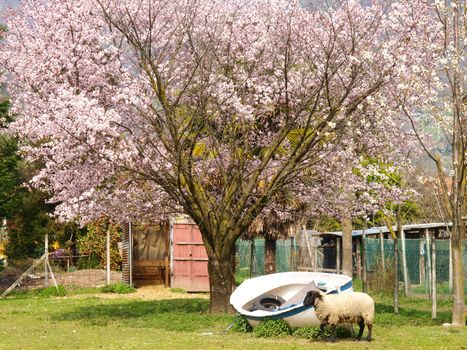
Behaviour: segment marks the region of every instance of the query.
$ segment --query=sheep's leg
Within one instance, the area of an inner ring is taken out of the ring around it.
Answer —
[[[372,324],[367,324],[367,325],[368,330],[367,341],[370,342],[372,338]]]
[[[365,325],[364,321],[362,320],[361,319],[358,323],[358,324],[360,328],[359,327],[359,332],[356,338],[356,340],[360,341],[362,337]]]
[[[325,325],[326,324],[322,323],[320,325],[320,337],[323,338],[324,338],[325,332]]]

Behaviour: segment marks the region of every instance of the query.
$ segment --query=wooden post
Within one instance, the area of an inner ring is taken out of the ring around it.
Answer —
[[[426,250],[427,264],[428,285],[429,294],[431,297],[432,291],[432,273],[431,275],[432,267],[431,263],[430,244],[430,238],[429,229],[425,229]]]
[[[336,238],[336,272],[339,273],[340,273],[340,242],[340,238]]]
[[[310,264],[309,268],[310,266],[315,273],[317,270],[317,266],[315,265],[315,261],[314,256],[312,251],[307,232],[304,232],[305,241],[307,246],[308,255],[309,255]],[[316,254],[316,250],[317,248],[315,246],[315,256]]]
[[[362,277],[363,291],[366,292],[368,288],[367,279],[367,255],[366,242],[366,238],[365,231],[363,231],[362,240],[362,247],[363,251],[362,262]]]
[[[59,290],[58,285],[55,278],[53,271],[48,261],[46,261],[46,264],[50,272],[50,277],[51,275],[52,280],[57,291]]]
[[[425,276],[425,255],[426,253],[424,247],[424,242],[422,238],[419,243],[419,281],[420,287],[422,284],[426,285]]]
[[[35,261],[34,261],[33,265],[26,270],[15,282],[6,289],[0,297],[5,298],[9,293],[12,290],[32,271],[38,266],[41,262],[46,260],[46,253],[44,253],[42,257]],[[46,267],[47,269],[47,263],[46,265],[45,263]]]
[[[294,237],[290,237],[290,247],[289,264],[289,271],[295,271],[294,264],[294,252],[295,254],[294,247]]]
[[[409,296],[409,289],[410,285],[408,274],[407,262],[406,255],[406,249],[405,234],[404,230],[401,230],[401,234],[402,262],[403,273],[404,285],[404,290],[405,296]]]
[[[385,270],[385,264],[384,247],[384,235],[382,231],[379,232],[380,251],[382,266],[383,270]]]
[[[110,283],[110,241],[110,230],[107,230],[106,237],[106,280],[108,286]]]
[[[361,279],[362,277],[362,266],[361,251],[362,241],[362,237],[358,237],[356,240],[356,263],[357,277]]]
[[[399,270],[398,272],[399,266],[399,255],[398,242],[398,238],[397,235],[393,241],[394,243],[394,286],[393,295],[394,301],[393,299],[394,307],[394,313],[397,314],[399,313],[399,297],[398,299],[399,293]]]
[[[436,319],[437,317],[437,303],[436,282],[436,250],[435,235],[433,231],[432,240],[432,269],[431,274],[432,306],[432,319]]]
[[[44,268],[44,281],[45,287],[48,287],[49,285],[48,266],[49,255],[48,246],[48,234],[45,235],[44,244],[45,259]]]

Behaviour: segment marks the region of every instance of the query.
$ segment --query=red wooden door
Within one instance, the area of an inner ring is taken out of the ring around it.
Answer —
[[[191,292],[209,292],[208,260],[200,232],[197,226],[192,224],[174,224],[173,231],[173,288],[181,288]]]

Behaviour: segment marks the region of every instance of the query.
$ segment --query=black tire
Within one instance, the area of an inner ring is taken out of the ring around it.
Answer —
[[[285,301],[284,299],[279,296],[275,295],[269,295],[259,298],[254,301],[254,309],[257,310],[270,311],[278,309]]]

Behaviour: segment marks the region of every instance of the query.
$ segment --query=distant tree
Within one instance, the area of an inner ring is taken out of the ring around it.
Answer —
[[[106,240],[107,232],[110,232],[110,240],[111,246],[110,255],[111,269],[121,269],[121,262],[122,264],[121,256],[118,249],[118,242],[121,242],[121,231],[117,225],[112,225],[107,218],[102,218],[87,225],[85,230],[77,242],[80,254],[96,256],[99,262],[99,267],[104,268],[106,265]]]
[[[466,238],[466,224],[463,218],[467,215],[467,114],[466,45],[467,5],[465,0],[441,0],[430,3],[433,26],[425,28],[419,39],[425,42],[426,51],[432,58],[413,66],[404,85],[405,92],[400,101],[400,109],[410,121],[413,131],[421,146],[436,167],[438,191],[440,207],[444,217],[452,223],[451,232],[453,272],[453,291],[452,324],[465,327],[465,301],[463,259],[463,242]],[[439,129],[441,137],[436,144],[432,142],[433,138],[430,129]],[[450,159],[446,156],[446,150],[450,150]]]

